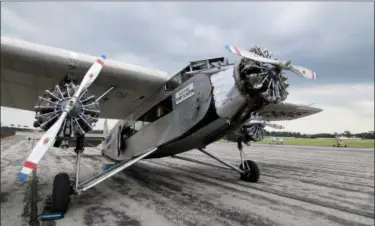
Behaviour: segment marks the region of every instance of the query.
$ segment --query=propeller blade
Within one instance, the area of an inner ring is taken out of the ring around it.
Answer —
[[[283,61],[265,58],[256,54],[240,48],[229,45],[225,45],[225,48],[230,52],[242,57],[246,58],[263,63],[267,63],[275,65],[287,70],[289,70],[298,75],[305,78],[315,80],[316,78],[316,73],[309,69],[299,66],[294,65],[290,65],[290,61]]]
[[[90,68],[87,72],[82,80],[80,85],[76,92],[74,94],[72,99],[76,99],[80,96],[82,92],[88,88],[96,79],[98,76],[104,65],[104,61],[106,58],[105,54],[104,56],[103,54],[100,59],[99,57],[96,61]]]
[[[312,71],[309,69],[305,68],[301,66],[292,65],[289,70],[302,77],[309,79],[316,80],[316,73]]]
[[[278,60],[268,59],[251,52],[244,50],[240,48],[229,45],[225,45],[225,47],[228,51],[237,55],[243,57],[256,61],[266,63],[277,65],[279,65],[284,63]]]
[[[47,151],[54,143],[56,138],[56,136],[60,129],[67,115],[67,112],[63,112],[62,114],[52,127],[46,131],[38,142],[35,146],[25,162],[21,171],[19,174],[19,180],[23,181],[24,180],[25,180],[32,171],[32,170],[36,168],[37,164]]]
[[[85,90],[95,81],[104,65],[105,55],[102,55],[100,59],[99,57],[94,64],[90,68],[85,75],[79,87],[72,97],[59,118],[50,129],[47,130],[38,142],[34,148],[25,162],[23,167],[19,175],[19,180],[24,181],[32,171],[37,165],[40,160],[48,150],[54,143],[57,135],[60,130],[62,125],[68,114],[74,107],[79,97],[82,93]]]

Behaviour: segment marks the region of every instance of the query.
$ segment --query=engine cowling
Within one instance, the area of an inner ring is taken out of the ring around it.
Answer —
[[[78,88],[78,86],[72,82],[70,82],[61,87],[57,85],[54,89],[46,90],[43,95],[38,97],[38,101],[34,109],[36,113],[34,127],[39,127],[46,131],[56,122],[62,113],[65,106]],[[66,118],[58,137],[69,137],[72,135],[82,135],[90,131],[98,120],[100,113],[99,105],[94,95],[91,95],[87,90],[82,93],[73,109]]]

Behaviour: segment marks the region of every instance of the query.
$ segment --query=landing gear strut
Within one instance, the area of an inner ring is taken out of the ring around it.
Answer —
[[[244,142],[240,139],[237,140],[238,148],[238,149],[240,153],[241,163],[239,167],[239,168],[245,172],[241,173],[241,177],[240,178],[245,181],[252,182],[257,182],[259,179],[260,175],[260,171],[257,165],[254,161],[249,160],[248,161],[245,153],[243,150],[242,142]]]
[[[63,214],[67,212],[70,199],[70,195],[78,195],[83,192],[93,187],[116,174],[129,167],[135,163],[143,159],[159,149],[157,147],[146,150],[140,155],[129,160],[125,160],[114,165],[100,174],[93,177],[80,183],[79,184],[80,163],[80,159],[84,149],[85,138],[84,135],[76,136],[76,146],[75,151],[77,155],[75,170],[75,177],[73,181],[70,181],[67,173],[61,173],[55,176],[54,180],[52,197],[51,212]]]
[[[198,149],[198,150],[216,160],[230,168],[240,173],[240,179],[249,182],[254,182],[252,183],[258,182],[260,175],[260,171],[256,163],[250,160],[246,160],[247,158],[245,154],[242,149],[242,140],[238,140],[238,148],[240,152],[241,163],[239,167],[238,168],[230,164],[207,152],[203,149]]]

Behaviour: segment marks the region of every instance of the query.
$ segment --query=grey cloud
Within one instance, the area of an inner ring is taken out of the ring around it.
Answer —
[[[267,47],[281,58],[293,60],[297,64],[314,69],[318,74],[320,83],[368,82],[373,80],[374,61],[373,10],[372,3],[250,3],[245,2],[237,3],[196,2],[184,3],[90,3],[3,3],[2,7],[22,19],[24,23],[36,30],[16,29],[17,24],[8,21],[12,18],[2,22],[2,35],[12,34],[24,39],[45,44],[97,55],[105,52],[110,56],[137,55],[161,69],[172,72],[192,60],[221,55],[228,56],[233,60],[237,58],[226,52],[222,45],[232,43],[246,48],[250,45],[257,44]],[[291,82],[304,84],[308,81],[292,77]]]

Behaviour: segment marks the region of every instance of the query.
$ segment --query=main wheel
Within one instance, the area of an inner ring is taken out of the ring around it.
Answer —
[[[67,212],[70,201],[71,188],[68,174],[64,173],[60,173],[55,176],[53,183],[52,202],[51,210],[54,212],[63,213],[63,214]]]
[[[245,160],[242,165],[241,163],[239,169],[246,171],[245,172],[241,174],[241,179],[248,182],[252,182],[254,183],[258,181],[260,176],[260,171],[256,163],[250,160]],[[246,167],[244,169],[243,165]]]

